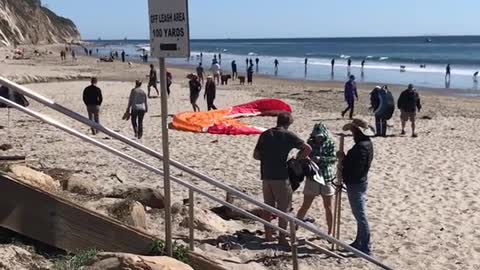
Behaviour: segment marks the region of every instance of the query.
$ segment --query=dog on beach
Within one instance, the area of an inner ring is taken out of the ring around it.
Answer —
[[[228,85],[228,80],[231,79],[231,75],[221,75],[221,85]]]
[[[238,76],[238,77],[240,84],[241,85],[245,85],[245,76]]]

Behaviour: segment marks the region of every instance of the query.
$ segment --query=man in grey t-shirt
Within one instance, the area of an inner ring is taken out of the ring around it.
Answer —
[[[288,130],[289,126],[293,123],[293,118],[290,113],[279,113],[277,120],[277,126],[262,133],[255,148],[254,154],[254,158],[261,161],[261,178],[263,182],[263,194],[265,203],[283,212],[287,213],[290,211],[292,199],[292,191],[288,176],[287,161],[288,155],[292,149],[299,149],[298,159],[302,159],[307,158],[311,151],[311,147],[302,140],[294,133]],[[265,237],[267,241],[273,241],[272,228],[265,227]],[[288,246],[289,245],[286,239],[286,235],[281,233],[279,236],[279,244]],[[287,219],[279,218],[279,227],[286,229],[288,224]],[[269,221],[270,213],[266,213],[264,218]]]

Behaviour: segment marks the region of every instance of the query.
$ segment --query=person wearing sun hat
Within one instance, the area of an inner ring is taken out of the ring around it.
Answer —
[[[354,119],[343,127],[343,131],[351,131],[355,144],[352,149],[350,149],[346,155],[342,151],[337,152],[337,156],[342,166],[342,170],[343,180],[346,185],[348,198],[352,211],[357,223],[357,233],[354,241],[351,246],[367,254],[370,254],[370,231],[367,218],[366,205],[366,196],[368,184],[368,173],[373,159],[374,153],[373,143],[370,138],[375,135],[375,131],[373,127],[369,125],[366,121],[359,119]]]

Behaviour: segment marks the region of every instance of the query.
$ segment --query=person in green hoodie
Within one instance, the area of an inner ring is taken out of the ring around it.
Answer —
[[[327,127],[322,123],[318,123],[314,127],[309,139],[308,138],[308,143],[311,147],[312,151],[309,158],[319,166],[319,172],[317,177],[307,177],[303,193],[304,193],[304,198],[303,203],[297,214],[297,218],[303,221],[315,198],[320,195],[322,196],[326,216],[326,220],[329,234],[332,234],[333,212],[333,198],[335,191],[333,184],[333,182],[336,177],[336,157],[335,144]]]

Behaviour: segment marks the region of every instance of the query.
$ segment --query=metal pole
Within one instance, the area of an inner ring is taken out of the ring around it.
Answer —
[[[294,219],[290,220],[290,234],[292,258],[293,270],[299,270],[298,253],[298,245],[296,237],[296,224]]]
[[[340,238],[340,234],[341,212],[341,203],[343,183],[342,168],[342,160],[339,160],[337,168],[337,172],[338,188],[336,195],[335,201],[333,229],[333,237],[338,239]],[[343,153],[344,151],[344,137],[343,133],[340,137],[339,151]],[[336,243],[332,242],[332,250],[336,250],[338,248],[337,247]]]
[[[170,158],[169,152],[168,127],[168,103],[167,84],[166,80],[165,59],[163,58],[159,58],[159,65],[161,93],[161,107],[162,129],[163,160],[164,182],[164,191],[165,213],[165,245],[166,255],[172,257],[172,243],[171,220],[171,207],[170,174],[170,166],[169,162]]]
[[[192,189],[189,189],[189,243],[190,251],[194,251],[195,250],[194,239],[194,193]]]

